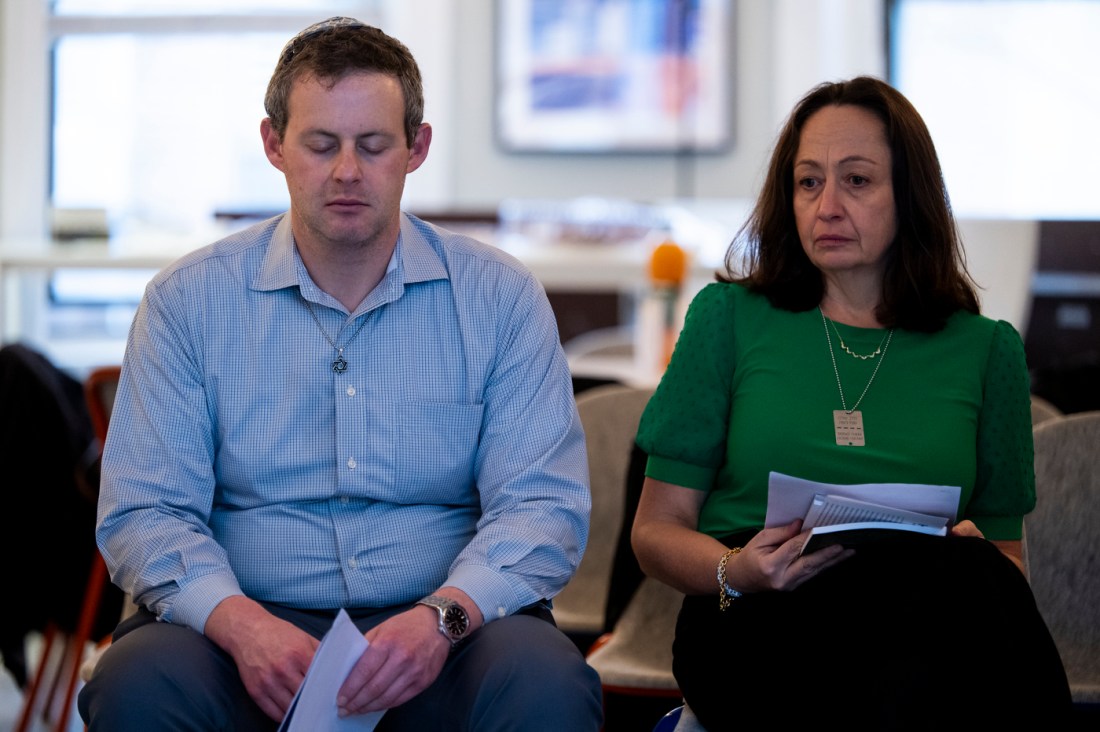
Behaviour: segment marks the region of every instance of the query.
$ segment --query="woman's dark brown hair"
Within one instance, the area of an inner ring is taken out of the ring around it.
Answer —
[[[914,107],[900,92],[881,80],[865,75],[847,81],[820,84],[809,91],[794,109],[779,136],[762,190],[751,213],[726,254],[726,272],[719,280],[742,283],[751,290],[765,295],[775,307],[801,312],[818,306],[824,293],[823,275],[811,262],[801,246],[793,211],[793,166],[804,124],[816,112],[827,105],[852,105],[870,111],[883,121],[893,161],[892,178],[898,228],[896,239],[887,252],[882,298],[876,314],[882,325],[926,332],[941,330],[949,316],[959,310],[980,312],[974,283],[966,269],[961,241],[930,132]]]

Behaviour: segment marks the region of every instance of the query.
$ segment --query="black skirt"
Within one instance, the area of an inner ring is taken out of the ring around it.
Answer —
[[[678,620],[674,645],[674,673],[686,700],[708,732],[744,728],[753,721],[770,720],[786,729],[802,723],[821,729],[872,730],[990,729],[1006,724],[1009,730],[1027,719],[1037,719],[1042,729],[1066,729],[1073,703],[1060,657],[1022,573],[992,543],[980,538],[906,535],[859,549],[857,555],[827,570],[792,591],[745,594],[721,612],[717,594],[685,597]],[[752,533],[728,538],[729,547],[746,542]]]

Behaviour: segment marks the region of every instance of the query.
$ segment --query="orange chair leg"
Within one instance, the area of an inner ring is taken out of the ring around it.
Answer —
[[[105,584],[109,581],[106,566],[100,554],[96,552],[94,556],[84,600],[76,632],[71,641],[72,661],[63,705],[61,709],[56,727],[57,732],[64,732],[70,715],[83,657],[98,611]]]
[[[52,623],[46,626],[43,636],[43,645],[37,668],[30,686],[24,691],[24,702],[20,717],[13,732],[27,732],[31,727],[31,723],[35,715],[36,703],[38,699],[38,693],[42,686],[45,679],[46,671],[53,650],[54,642],[62,632]]]
[[[52,623],[47,626],[40,660],[30,687],[26,690],[24,703],[20,718],[14,732],[28,732],[35,715],[38,699],[56,642],[61,644],[61,655],[48,692],[44,698],[43,717],[48,722],[54,709],[62,678],[66,679],[65,694],[62,706],[57,711],[55,729],[59,732],[65,732],[72,707],[84,652],[98,612],[103,590],[108,580],[107,569],[98,551],[94,557],[76,630],[74,634],[66,638],[60,629]]]

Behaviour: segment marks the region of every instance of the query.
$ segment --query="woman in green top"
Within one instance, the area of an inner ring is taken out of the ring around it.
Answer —
[[[800,101],[782,130],[755,210],[727,255],[727,273],[694,299],[669,367],[643,417],[637,442],[649,455],[643,492],[632,530],[633,547],[645,572],[685,592],[674,648],[674,671],[688,704],[711,732],[770,713],[786,723],[836,724],[848,729],[914,729],[1011,720],[1020,713],[1067,714],[1070,698],[1061,661],[1031,596],[1020,559],[1022,518],[1035,504],[1028,375],[1020,336],[1010,324],[981,317],[932,140],[919,114],[900,93],[878,79],[863,77],[817,86]],[[764,529],[770,471],[833,484],[916,483],[960,486],[960,502],[948,537],[907,536],[852,550],[839,544],[802,556],[802,521]],[[734,677],[714,671],[715,662],[740,669]],[[738,252],[744,255],[742,275],[735,275]]]

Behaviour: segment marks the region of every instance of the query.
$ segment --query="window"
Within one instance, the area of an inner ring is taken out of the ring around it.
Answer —
[[[320,4],[306,0],[240,0],[230,4],[220,0],[56,0],[49,19],[53,46],[53,80],[50,190],[53,209],[103,210],[112,237],[187,234],[199,240],[223,221],[237,222],[241,214],[264,214],[284,210],[289,202],[283,177],[266,160],[260,143],[259,124],[264,115],[263,95],[278,54],[288,38],[307,24],[331,15],[353,15],[369,22],[379,22],[379,3],[347,0]]]
[[[201,231],[214,222],[216,212],[283,210],[288,199],[281,175],[266,161],[259,140],[259,120],[263,118],[262,91],[286,34],[159,34],[111,34],[63,37],[56,43],[52,175],[52,204],[59,209],[103,208],[112,234],[144,229],[175,232]]]
[[[42,149],[48,149],[48,186],[28,185],[18,166],[7,169],[27,190],[44,190],[47,200],[26,198],[24,209],[53,209],[55,237],[62,240],[96,233],[109,234],[111,251],[135,255],[144,262],[170,258],[250,222],[248,218],[284,210],[289,202],[283,177],[264,157],[259,134],[266,85],[282,46],[298,30],[330,15],[349,15],[380,25],[389,17],[387,0],[101,0],[40,0],[2,9],[8,33],[19,28],[18,48],[4,48],[7,62],[20,55],[51,60],[42,84],[16,79],[21,89],[4,97],[26,113],[17,124],[21,133],[48,128]],[[78,372],[90,363],[117,362],[140,295],[155,270],[151,265],[116,269],[95,267],[51,268],[45,278],[30,269],[6,277],[18,286],[6,294],[8,303],[18,302],[21,319],[5,321],[6,330],[44,350],[57,364]],[[23,170],[38,170],[45,159],[27,157]],[[21,151],[36,148],[17,135]],[[35,116],[39,107],[48,117]]]
[[[914,103],[931,130],[944,170],[947,185],[957,215],[974,218],[1063,219],[1100,219],[1100,200],[1092,187],[1095,121],[1100,115],[1100,75],[1095,73],[1095,46],[1100,34],[1100,3],[1093,0],[890,0],[888,17],[890,81]]]

